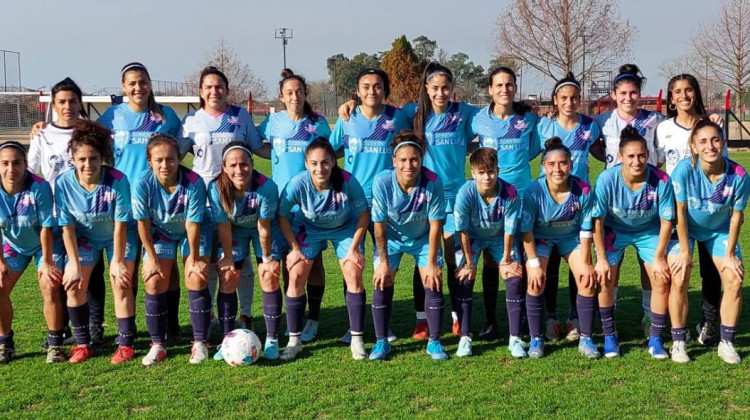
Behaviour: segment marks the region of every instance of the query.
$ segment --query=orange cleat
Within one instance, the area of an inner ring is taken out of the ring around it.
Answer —
[[[452,324],[452,331],[453,335],[457,337],[461,337],[461,331],[460,324],[458,320],[454,320]]]
[[[82,345],[78,345],[73,347],[69,361],[71,363],[78,363],[83,362],[87,360],[93,356],[93,350],[88,346]]]
[[[416,320],[414,331],[411,337],[416,340],[425,340],[429,337],[428,328],[428,324],[426,320]]]
[[[111,360],[111,364],[117,364],[127,362],[134,358],[134,348],[127,346],[119,346],[116,351],[114,355]]]

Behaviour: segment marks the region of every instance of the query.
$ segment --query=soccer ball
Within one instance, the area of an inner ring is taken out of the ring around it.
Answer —
[[[259,357],[262,346],[261,342],[255,333],[247,329],[235,329],[224,337],[221,348],[222,356],[227,363],[232,366],[240,366],[249,365],[255,362]]]

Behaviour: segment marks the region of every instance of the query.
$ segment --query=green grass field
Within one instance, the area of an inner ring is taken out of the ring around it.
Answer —
[[[95,358],[82,364],[47,365],[40,346],[46,335],[41,296],[31,268],[21,279],[13,293],[18,359],[0,369],[0,417],[5,418],[124,418],[128,416],[154,418],[349,418],[353,417],[510,418],[686,418],[749,418],[750,376],[746,360],[738,366],[725,365],[716,355],[716,350],[691,343],[688,350],[694,361],[685,365],[653,360],[646,352],[639,321],[642,317],[640,283],[632,250],[626,253],[617,306],[618,327],[623,355],[620,359],[588,361],[578,354],[576,344],[565,341],[547,343],[545,358],[537,360],[513,360],[507,350],[507,338],[491,343],[475,341],[473,358],[433,362],[424,352],[425,343],[410,340],[414,317],[411,295],[412,259],[405,259],[397,280],[392,329],[400,337],[386,362],[354,362],[347,346],[338,343],[338,338],[346,331],[348,323],[338,266],[330,249],[325,255],[328,285],[323,305],[318,339],[306,346],[301,358],[289,363],[260,361],[255,365],[238,369],[214,360],[195,366],[187,364],[191,345],[187,341],[169,349],[167,361],[146,369],[139,363],[149,344],[143,313],[143,291],[139,293],[137,361],[117,366],[109,365],[114,343],[97,349]],[[700,315],[700,280],[695,269],[692,276],[689,324],[692,330]],[[743,359],[750,356],[749,310],[742,311],[738,346]],[[475,289],[474,331],[480,330],[484,319],[480,281]],[[443,341],[450,353],[455,352],[458,339],[449,335],[449,301],[447,297]],[[111,299],[107,302],[106,342],[113,343],[116,326]],[[256,283],[255,328],[264,339],[259,287]],[[565,280],[560,288],[558,313],[564,317],[568,308],[568,291]],[[184,336],[190,332],[186,295],[182,293],[181,316]],[[499,300],[500,328],[505,336],[504,293],[501,289]],[[375,340],[368,310],[366,341],[369,349]],[[733,153],[733,158],[750,168],[750,153]],[[746,253],[750,251],[747,225],[739,240]],[[269,174],[268,161],[257,160],[259,170]],[[371,293],[371,267],[365,273],[365,286]],[[601,165],[593,164],[592,172],[599,173]],[[601,346],[601,336],[594,338]]]

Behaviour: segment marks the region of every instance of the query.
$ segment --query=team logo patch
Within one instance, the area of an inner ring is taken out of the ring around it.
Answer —
[[[521,131],[525,130],[528,126],[528,125],[525,120],[526,119],[521,119],[517,121],[516,121],[513,127],[514,127],[514,129]]]
[[[119,148],[123,148],[128,143],[129,135],[127,131],[123,130],[117,130],[114,137],[115,146]]]
[[[275,137],[273,140],[272,145],[274,151],[278,154],[283,154],[286,150],[286,140],[283,138],[279,137]]]
[[[239,118],[235,116],[231,116],[233,117],[229,117],[227,120],[228,123],[234,125],[239,125],[240,123]]]
[[[497,139],[490,137],[485,137],[483,141],[483,147],[485,147],[493,149],[497,149]]]
[[[394,131],[395,129],[395,124],[393,119],[389,120],[386,120],[383,124],[382,126],[384,130],[389,131]]]
[[[362,142],[359,138],[350,137],[348,143],[348,147],[351,155],[353,156],[360,152],[362,149]]]
[[[304,129],[308,134],[315,135],[317,134],[317,125],[315,124],[310,123],[306,125]]]

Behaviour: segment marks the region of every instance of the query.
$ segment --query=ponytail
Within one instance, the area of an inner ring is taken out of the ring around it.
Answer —
[[[453,76],[451,71],[446,67],[434,61],[428,64],[425,68],[422,79],[422,83],[420,87],[417,110],[414,119],[414,131],[424,134],[427,121],[429,114],[432,109],[432,104],[427,92],[426,84],[434,76],[442,75],[449,79],[450,82],[453,83]]]

